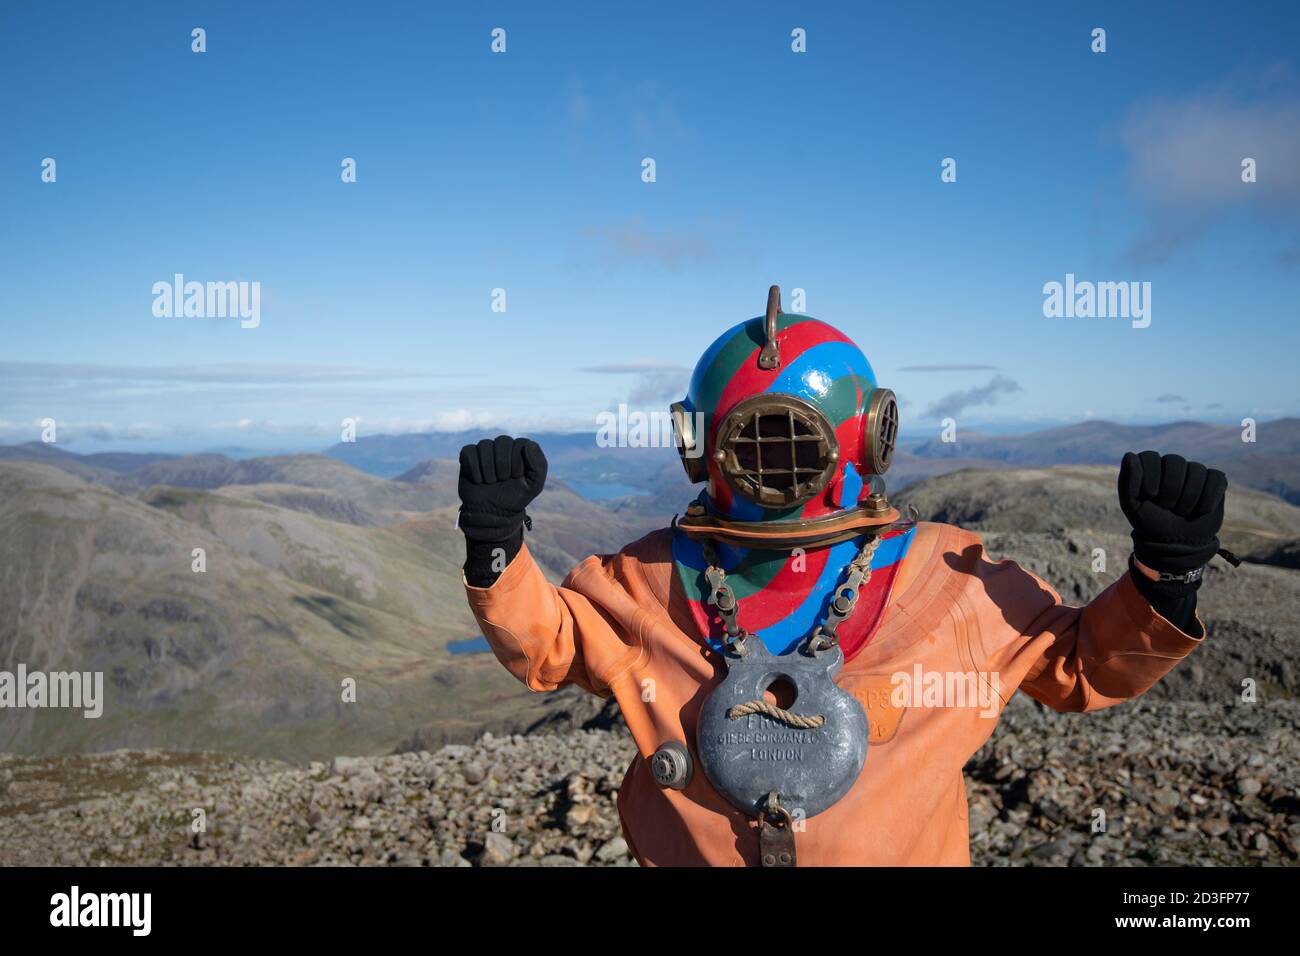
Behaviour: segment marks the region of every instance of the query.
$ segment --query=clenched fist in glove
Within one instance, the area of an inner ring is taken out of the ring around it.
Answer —
[[[1172,454],[1162,457],[1154,451],[1125,454],[1121,464],[1118,487],[1121,508],[1133,527],[1134,559],[1160,577],[1157,581],[1134,567],[1133,578],[1143,595],[1162,616],[1190,634],[1201,630],[1195,619],[1196,592],[1200,584],[1200,571],[1220,549],[1217,535],[1223,520],[1227,479],[1223,472]]]
[[[474,587],[489,587],[521,547],[527,507],[543,489],[547,471],[546,459],[539,445],[530,439],[517,439],[502,435],[493,440],[486,439],[461,448],[458,490],[461,501],[459,525],[467,540],[466,580]]]
[[[1206,565],[1219,549],[1218,532],[1222,524],[1227,480],[1223,472],[1172,454],[1161,457],[1154,451],[1127,453],[1122,460],[1119,479],[1120,506],[1133,528],[1134,553],[1138,561],[1159,573],[1184,575]]]

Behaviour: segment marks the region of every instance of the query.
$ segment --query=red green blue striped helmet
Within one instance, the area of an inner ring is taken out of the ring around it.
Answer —
[[[747,320],[726,331],[707,349],[694,370],[686,398],[673,406],[683,463],[692,482],[707,481],[706,495],[687,515],[704,516],[722,525],[753,529],[755,535],[822,526],[865,516],[888,521],[897,515],[886,502],[881,475],[888,469],[897,437],[898,409],[893,392],[878,386],[873,369],[861,350],[843,333],[814,317],[781,312],[779,288],[772,286],[766,316]]]

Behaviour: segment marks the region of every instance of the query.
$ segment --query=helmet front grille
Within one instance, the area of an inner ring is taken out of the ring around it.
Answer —
[[[807,412],[784,403],[776,408],[770,400],[766,405],[733,417],[725,439],[725,452],[721,460],[723,471],[742,495],[758,503],[771,506],[791,505],[809,498],[824,486],[833,467],[834,437],[828,430],[829,423],[816,422],[812,408]]]

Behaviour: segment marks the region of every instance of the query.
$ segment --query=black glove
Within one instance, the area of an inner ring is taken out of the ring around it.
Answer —
[[[476,444],[464,446],[461,451],[458,489],[461,502],[459,525],[467,540],[466,579],[474,587],[490,587],[522,545],[524,523],[530,522],[525,509],[543,489],[548,464],[539,445],[535,441],[502,435],[493,440],[482,440]]]
[[[1173,454],[1162,457],[1152,450],[1139,454],[1129,452],[1122,459],[1118,484],[1120,506],[1133,528],[1134,558],[1157,573],[1185,574],[1207,564],[1219,549],[1217,533],[1222,524],[1227,480],[1224,473]],[[1200,639],[1204,633],[1195,614],[1200,581],[1155,581],[1133,566],[1129,572],[1138,590],[1157,613],[1184,632]],[[1225,557],[1236,563],[1235,557],[1224,551]]]
[[[1223,472],[1172,454],[1161,457],[1155,451],[1145,451],[1140,454],[1127,453],[1122,460],[1118,486],[1121,507],[1133,528],[1134,554],[1139,562],[1157,572],[1184,574],[1207,564],[1219,550],[1218,532],[1223,521],[1227,479]]]

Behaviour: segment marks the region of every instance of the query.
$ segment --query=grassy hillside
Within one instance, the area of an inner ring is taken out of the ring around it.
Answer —
[[[525,726],[547,711],[488,656],[452,659],[446,643],[477,633],[459,590],[459,542],[450,528],[417,537],[402,531],[343,524],[232,495],[181,489],[156,489],[137,501],[47,466],[23,461],[0,463],[0,600],[10,612],[0,620],[0,667],[11,670],[21,661],[31,669],[105,672],[105,716],[93,721],[61,709],[0,711],[0,750],[30,753],[72,752],[130,746],[224,750],[304,760],[344,752],[383,752],[426,724],[448,739],[490,726]],[[357,681],[357,703],[343,704],[340,685],[346,677]],[[193,548],[206,549],[207,572],[191,571]]]

